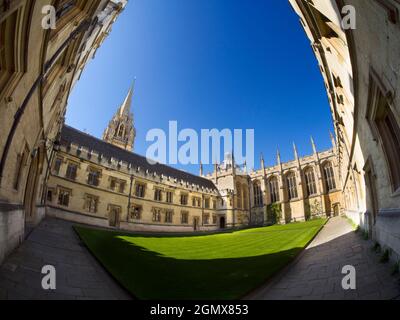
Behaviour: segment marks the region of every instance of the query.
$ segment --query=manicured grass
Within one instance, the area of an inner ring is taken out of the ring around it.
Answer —
[[[263,283],[292,260],[309,242],[318,232],[326,221],[321,219],[307,222],[253,229],[220,234],[193,236],[146,236],[75,227],[81,238],[93,253],[109,271],[123,286],[140,299],[237,299]]]

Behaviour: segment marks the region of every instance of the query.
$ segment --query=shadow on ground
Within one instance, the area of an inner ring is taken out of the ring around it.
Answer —
[[[115,233],[96,233],[96,236],[91,236],[91,230],[85,230],[85,234],[81,236],[90,249],[99,260],[118,281],[135,296],[140,299],[237,299],[251,291],[254,287],[259,286],[290,262],[303,248],[295,248],[279,252],[251,257],[215,259],[179,259],[165,256],[124,240]]]
[[[380,263],[381,255],[373,251],[374,242],[362,239],[362,235],[353,231],[347,221],[342,218],[334,218],[320,233],[297,261],[291,267],[287,272],[281,274],[268,284],[249,295],[245,299],[282,300],[378,300],[400,299],[400,288],[399,275],[392,275],[393,267],[391,263]],[[356,271],[356,290],[343,290],[342,285],[342,279],[346,275],[342,273],[342,268],[347,265],[354,266]],[[342,232],[335,232],[339,228]]]

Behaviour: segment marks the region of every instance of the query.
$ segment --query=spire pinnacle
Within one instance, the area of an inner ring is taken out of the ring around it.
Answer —
[[[123,103],[120,108],[120,116],[124,115],[125,114],[129,115],[131,112],[131,108],[133,95],[136,81],[136,78],[135,78]]]
[[[136,135],[136,131],[134,127],[133,118],[133,113],[131,112],[132,96],[133,98],[134,88],[135,82],[133,82],[131,87],[123,103],[110,121],[108,126],[104,132],[103,136],[103,140],[108,143],[112,144],[116,146],[129,151],[133,151]]]
[[[293,146],[295,158],[297,161],[299,157],[298,156],[297,146],[296,146],[295,142],[293,142]]]
[[[329,133],[331,141],[333,148],[336,148],[336,142],[335,138],[330,130]]]
[[[262,152],[261,154],[261,161],[260,159],[261,163],[261,167],[264,171],[265,169],[265,162],[264,157]]]
[[[316,154],[317,154],[317,149],[313,138],[311,135],[311,142],[313,150],[313,153]]]
[[[281,157],[280,152],[278,147],[277,152],[277,162],[279,166],[281,163]]]

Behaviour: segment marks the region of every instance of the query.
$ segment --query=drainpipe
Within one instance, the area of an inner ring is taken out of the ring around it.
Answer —
[[[130,186],[128,198],[128,199],[127,216],[126,221],[129,222],[129,213],[131,206],[131,197],[133,185],[133,182],[134,178],[132,174],[130,177]]]
[[[204,195],[202,195],[202,227],[204,227],[204,208],[205,200]]]
[[[248,199],[249,213],[250,217],[249,221],[250,227],[252,224],[252,214],[251,197],[251,179],[250,177],[246,178],[248,179]]]
[[[51,151],[50,158],[47,157],[47,153],[46,156],[47,162],[47,166],[44,181],[44,186],[42,195],[41,204],[44,205],[48,202],[47,201],[46,193],[48,189],[48,182],[50,174],[51,168],[53,161],[54,156],[58,150],[58,142],[56,141],[55,140],[52,144],[51,149],[52,147]]]

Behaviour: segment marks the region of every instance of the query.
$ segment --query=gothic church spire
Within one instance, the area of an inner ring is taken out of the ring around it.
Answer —
[[[121,105],[116,113],[113,117],[105,131],[103,135],[103,140],[120,148],[130,151],[134,151],[134,143],[136,135],[136,131],[134,127],[133,118],[133,114],[131,110],[132,100],[134,92],[134,82],[131,87],[124,101]]]

